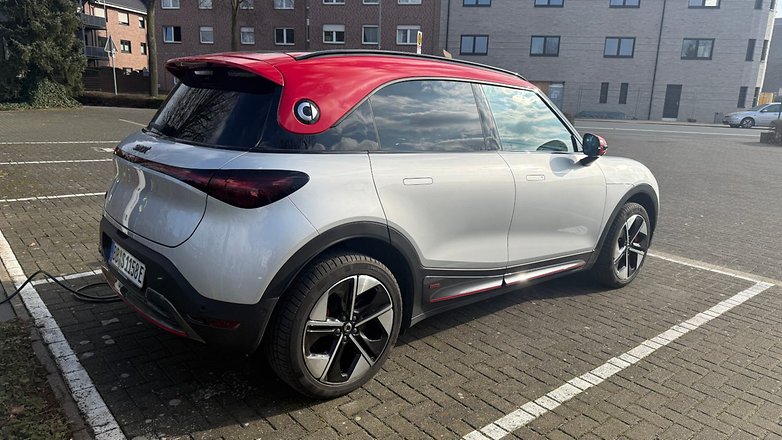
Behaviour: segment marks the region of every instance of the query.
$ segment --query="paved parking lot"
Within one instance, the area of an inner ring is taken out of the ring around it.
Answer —
[[[681,262],[651,257],[637,281],[621,291],[605,291],[579,276],[561,279],[424,321],[402,336],[383,370],[364,388],[333,401],[312,401],[299,397],[278,381],[259,355],[248,358],[225,353],[168,335],[145,322],[123,304],[90,304],[77,301],[57,286],[41,282],[34,287],[65,338],[52,349],[63,359],[77,358],[113,418],[93,417],[99,437],[225,439],[326,438],[601,438],[660,439],[782,438],[782,291],[775,280],[782,278],[778,249],[782,248],[782,183],[777,178],[782,149],[757,144],[758,131],[589,121],[577,124],[607,137],[610,153],[637,158],[649,166],[661,182],[662,214],[652,250]],[[78,110],[0,113],[0,231],[25,274],[41,268],[59,275],[81,274],[99,267],[96,243],[102,196],[113,173],[110,151],[116,141],[140,127],[153,113],[145,110],[83,108]],[[79,286],[100,280],[98,276],[81,276],[71,281]],[[721,267],[716,271],[684,264],[693,260]],[[98,411],[101,405],[92,400],[85,407]],[[75,364],[63,361],[70,375]],[[10,278],[0,271],[6,289]],[[108,287],[91,292],[108,295]],[[718,271],[745,274],[738,278]],[[65,341],[76,356],[63,349]]]

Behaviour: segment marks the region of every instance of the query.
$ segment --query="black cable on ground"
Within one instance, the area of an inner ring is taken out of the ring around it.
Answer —
[[[70,293],[77,299],[88,302],[104,303],[120,301],[120,298],[115,294],[108,296],[100,296],[88,295],[82,292],[83,290],[102,285],[107,285],[107,282],[101,282],[89,284],[75,289],[63,283],[54,276],[43,270],[38,270],[27,278],[27,280],[18,288],[5,298],[0,301],[0,305],[8,302],[22,291],[21,290],[28,284],[31,283],[34,278],[39,275],[43,275]],[[5,290],[0,284],[0,288],[6,294]]]

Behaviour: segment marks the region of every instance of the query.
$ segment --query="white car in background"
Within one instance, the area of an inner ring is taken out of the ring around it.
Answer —
[[[743,111],[726,114],[723,119],[723,123],[734,128],[751,128],[756,125],[763,126],[769,126],[775,120],[780,118],[780,108],[782,104],[778,103],[771,103],[757,106]]]

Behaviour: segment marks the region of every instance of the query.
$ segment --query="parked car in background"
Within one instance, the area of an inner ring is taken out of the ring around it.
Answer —
[[[605,140],[589,133],[582,137],[542,92],[518,74],[474,63],[405,53],[370,51],[329,51],[304,54],[242,53],[187,57],[170,61],[166,68],[181,80],[146,129],[123,140],[115,151],[116,175],[108,191],[100,229],[103,272],[113,289],[133,308],[161,328],[178,335],[248,353],[261,346],[276,374],[301,393],[320,398],[340,396],[366,383],[381,367],[402,330],[432,315],[562,275],[589,270],[600,283],[615,289],[629,284],[639,273],[650,245],[658,214],[658,183],[644,165],[626,158],[605,157]]]
[[[778,103],[772,103],[761,105],[743,111],[726,114],[723,119],[723,124],[728,125],[734,128],[751,128],[754,126],[769,126],[772,122],[780,117],[780,110],[782,104]]]

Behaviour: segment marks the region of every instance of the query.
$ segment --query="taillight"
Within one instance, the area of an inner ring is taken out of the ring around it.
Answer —
[[[124,159],[161,173],[170,176],[204,192],[208,195],[236,207],[249,209],[258,208],[272,203],[286,197],[304,186],[309,180],[309,176],[303,172],[284,170],[220,170],[188,169],[162,164],[124,152],[119,147],[114,150],[116,155]]]

